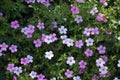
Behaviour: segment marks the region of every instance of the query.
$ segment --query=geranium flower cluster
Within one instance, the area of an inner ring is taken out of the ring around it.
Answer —
[[[72,71],[68,69],[67,69],[65,73],[65,74],[67,77],[68,78],[73,78],[73,80],[81,80],[80,76],[75,76],[73,77],[73,73],[73,71]]]
[[[44,42],[48,44],[52,43],[56,41],[57,41],[57,37],[55,33],[51,33],[53,34],[45,35],[47,34],[42,34],[42,42]]]
[[[101,58],[100,58],[96,60],[96,66],[99,67],[99,71],[100,77],[107,77],[110,76],[106,74],[109,74],[108,69],[108,68],[109,67],[105,66],[106,60],[102,59],[105,57]]]
[[[41,40],[40,38],[39,38],[33,41],[34,44],[36,48],[41,47],[43,42],[44,42],[48,44],[52,43],[58,40],[57,35],[56,37],[56,33],[51,33],[53,34],[45,35],[47,34],[42,34]],[[40,29],[44,29],[44,23],[38,23],[37,27]]]
[[[107,51],[110,52],[108,48],[107,44],[102,43],[102,41],[95,39],[102,34],[103,36],[102,31],[105,29],[99,28],[102,26],[97,23],[107,25],[104,23],[107,23],[109,17],[97,7],[98,5],[89,6],[90,10],[86,12],[89,14],[91,20],[95,21],[95,24],[90,23],[93,25],[88,24],[89,26],[88,25],[84,23],[87,17],[88,21],[90,19],[88,17],[81,14],[83,8],[79,6],[85,4],[85,0],[76,0],[69,3],[70,10],[68,10],[72,13],[68,13],[73,21],[67,22],[76,26],[77,24],[77,31],[74,32],[76,33],[74,37],[71,34],[74,33],[69,31],[75,31],[68,28],[69,24],[62,23],[59,23],[59,19],[55,19],[60,16],[59,13],[59,8],[61,12],[61,6],[58,6],[54,9],[51,7],[53,10],[49,10],[49,6],[52,4],[51,0],[24,0],[27,4],[24,5],[29,5],[34,8],[32,10],[36,10],[40,9],[35,6],[35,5],[39,5],[41,4],[46,6],[47,7],[43,7],[49,12],[55,14],[59,15],[58,16],[52,17],[52,22],[47,22],[47,19],[43,20],[44,22],[40,21],[43,19],[38,20],[37,23],[33,21],[33,23],[32,24],[28,24],[27,27],[25,27],[21,28],[21,34],[24,34],[26,39],[30,40],[32,45],[31,44],[31,48],[34,48],[33,52],[34,51],[40,52],[40,54],[33,54],[34,56],[32,56],[28,54],[24,57],[20,57],[18,62],[13,64],[12,60],[8,60],[10,61],[7,66],[6,68],[13,76],[13,80],[17,80],[18,79],[20,74],[25,73],[25,74],[29,79],[46,80],[82,80],[85,72],[86,75],[88,68],[89,70],[89,65],[93,65],[90,67],[96,67],[97,70],[98,68],[98,74],[96,71],[95,73],[91,78],[91,80],[101,80],[104,78],[110,77],[111,75],[109,68],[106,63],[109,63],[110,59],[108,55],[107,57]],[[0,56],[4,56],[7,55],[3,52],[18,53],[19,48],[21,49],[20,47],[14,44],[8,43],[3,41],[0,45]],[[9,27],[14,30],[19,30],[18,28],[22,27],[20,24],[19,20],[15,19],[9,23]],[[106,39],[103,41],[111,41],[111,39],[112,31],[108,32],[106,30]],[[105,6],[103,8],[107,7],[108,5],[107,0],[103,0],[95,1],[92,2],[101,3]],[[38,56],[37,60],[41,60],[42,64],[37,63],[40,64],[36,66],[36,62],[32,60],[36,58],[36,55]],[[41,19],[47,16],[41,16],[42,14],[47,15],[44,13],[39,14],[39,11],[37,16],[35,14],[34,17],[39,17],[38,15],[40,15]],[[119,69],[120,65],[120,60],[118,60],[116,65]],[[92,61],[92,57],[93,59],[94,64],[88,63],[90,58]],[[0,14],[0,18],[3,17],[3,13],[1,11]],[[119,76],[112,79],[115,80],[119,80]],[[32,51],[29,47],[28,45],[26,50]],[[38,69],[36,68],[41,68],[40,72],[36,70]],[[27,68],[31,65],[29,70],[27,72]],[[40,35],[34,35],[38,33],[41,32]],[[53,27],[47,28],[48,26],[49,25]],[[44,63],[44,61],[48,62],[48,64]],[[82,34],[79,34],[80,31],[82,31]],[[114,58],[118,58],[115,56],[111,57]],[[55,67],[57,72],[53,69]],[[62,15],[62,18],[64,18],[64,15]],[[58,48],[63,48],[63,50],[62,50]],[[119,36],[117,39],[120,40]],[[47,31],[50,29],[52,31]],[[42,50],[43,48],[44,52],[40,50]],[[59,44],[60,45],[55,45],[55,44]],[[52,48],[55,47],[55,50]],[[56,63],[53,64],[53,62],[56,62]],[[55,46],[51,46],[54,44]],[[18,56],[20,55],[15,54]],[[54,66],[53,68],[50,67]],[[94,27],[90,27],[93,26],[94,25]],[[46,68],[49,67],[49,69]],[[59,73],[59,75],[56,74]],[[45,44],[45,49],[44,47]],[[68,49],[65,48],[70,48]],[[58,55],[57,53],[58,50]],[[47,71],[52,71],[50,72]]]
[[[46,76],[41,73],[39,75],[37,72],[33,71],[32,70],[29,74],[29,76],[33,79],[37,78],[37,80],[48,80],[44,77]]]
[[[61,35],[62,43],[67,45],[69,47],[74,45],[74,40],[70,38],[67,38],[67,34],[66,36],[68,30],[66,30],[68,29],[63,26],[62,25],[59,29],[58,27],[59,32]],[[62,36],[62,34],[63,34],[63,35]]]
[[[79,61],[79,65],[80,71],[79,69],[79,74],[83,74],[84,72],[85,67],[86,69],[87,64],[88,63],[83,60],[81,60]]]
[[[22,67],[15,66],[14,64],[10,63],[9,63],[7,67],[7,69],[9,72],[13,72],[14,74],[19,75],[23,72]]]
[[[21,29],[21,32],[25,34],[24,35],[28,38],[32,38],[34,31],[35,27],[34,26],[30,24],[30,25],[27,26],[29,27],[25,27]]]
[[[12,52],[10,53],[14,53],[18,51],[17,47],[18,46],[13,44],[9,46],[4,42],[0,44],[0,56],[4,55],[2,53],[4,50],[6,52],[8,47],[10,48],[8,49]]]
[[[97,21],[100,22],[107,23],[108,20],[105,18],[104,14],[100,13],[99,12],[96,18]]]
[[[105,7],[109,6],[108,5],[107,1],[105,0],[100,0],[100,4],[101,2],[104,6]]]
[[[100,32],[98,27],[92,28],[94,27],[90,28],[84,28],[84,30],[83,34],[87,37],[89,37],[91,35],[98,35]]]
[[[17,75],[20,75],[23,71],[22,67],[15,66],[15,64],[11,63],[9,63],[7,67],[7,70],[10,72],[12,72]],[[28,57],[22,58],[21,57],[20,63],[24,65],[26,65],[33,62],[33,57],[29,55],[26,56]]]
[[[29,64],[30,63],[34,62],[33,61],[33,57],[29,55],[26,55],[28,56],[20,59],[20,63],[24,65],[24,66]]]
[[[28,4],[38,2],[36,3],[40,3],[46,6],[47,7],[51,6],[50,5],[50,1],[48,0],[26,0],[24,1]]]

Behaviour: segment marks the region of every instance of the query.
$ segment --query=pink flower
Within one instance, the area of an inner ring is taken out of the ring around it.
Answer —
[[[13,76],[13,80],[17,80],[17,77],[15,76]]]
[[[9,48],[9,49],[11,52],[12,53],[18,52],[17,51],[17,46],[12,44]]]
[[[84,28],[84,30],[83,34],[87,37],[89,37],[91,33],[91,28]]]
[[[57,38],[55,33],[51,34],[48,35],[42,34],[42,41],[48,44],[52,43],[58,40],[57,39]]]
[[[57,22],[55,20],[53,23],[52,21],[52,26],[53,28],[57,28]]]
[[[79,74],[83,74],[84,73],[84,69],[82,67],[81,69],[80,67]]]
[[[105,23],[109,22],[108,21],[104,16],[103,21]]]
[[[102,59],[106,62],[108,62],[108,57],[104,55],[103,57],[102,55]]]
[[[72,71],[68,69],[67,69],[65,73],[65,76],[68,78],[72,78],[73,76],[73,71]]]
[[[19,24],[17,20],[13,21],[11,23],[11,28],[16,29],[19,27]]]
[[[99,76],[98,75],[94,75],[92,78],[92,80],[99,80]]]
[[[36,48],[41,46],[42,45],[42,41],[39,39],[35,40],[34,41],[33,43],[34,43]]]
[[[82,48],[83,44],[83,41],[81,40],[75,42],[75,47],[80,48]]]
[[[98,13],[97,17],[96,18],[96,19],[98,22],[102,22],[107,23],[107,20],[102,13]]]
[[[14,68],[14,64],[8,64],[7,69],[8,71],[13,72]]]
[[[50,34],[52,41],[53,42],[57,41],[57,38],[55,33],[51,34]]]
[[[106,31],[107,36],[108,35],[111,35],[112,33],[112,31]]]
[[[72,4],[71,9],[72,14],[78,14],[79,12],[79,8],[73,5]]]
[[[37,26],[38,30],[39,28],[40,30],[45,28],[45,27],[43,22],[39,22]]]
[[[84,60],[81,60],[79,63],[79,67],[83,69],[85,69],[87,64]]]
[[[41,37],[42,42],[45,42],[46,36],[45,34],[42,34],[42,39]]]
[[[84,33],[85,36],[88,37],[91,35],[98,35],[100,32],[98,27],[92,28],[94,27],[90,28],[85,28],[83,33]]]
[[[33,36],[31,32],[27,32],[26,35],[27,38],[32,38],[32,36]]]
[[[98,35],[100,32],[99,33],[99,28],[97,27],[93,28],[91,28],[91,35],[96,35],[94,34]]]
[[[0,50],[3,51],[7,51],[8,46],[4,41],[1,45],[0,43]]]
[[[38,3],[43,3],[47,0],[37,0]]]
[[[87,50],[84,52],[87,57],[89,57],[93,56],[93,51],[89,49],[85,49]]]
[[[31,33],[33,33],[35,28],[34,26],[30,24],[31,25],[28,25],[27,31]]]
[[[29,63],[28,60],[28,58],[21,58],[21,64],[26,65]]]
[[[45,2],[41,3],[47,7],[49,7],[51,5],[49,1],[50,0],[45,0]]]
[[[97,18],[96,16],[96,20],[99,22],[102,22],[103,20],[103,14],[102,13],[98,13]]]
[[[106,2],[106,0],[100,0],[100,3],[102,3]]]
[[[76,2],[83,3],[83,0],[76,0]]]
[[[32,38],[32,35],[34,32],[35,27],[34,26],[30,24],[30,25],[27,26],[29,27],[22,28],[21,32],[25,34],[27,38]]]
[[[109,3],[105,2],[103,3],[104,7],[107,7],[109,5],[107,4]]]
[[[106,47],[105,47],[101,45],[96,49],[99,51],[99,54],[104,54],[106,51]]]
[[[47,7],[51,6],[50,5],[50,4],[49,0],[37,0],[38,3],[41,3]]]
[[[37,74],[37,80],[47,80],[43,74],[39,74],[38,76]]]

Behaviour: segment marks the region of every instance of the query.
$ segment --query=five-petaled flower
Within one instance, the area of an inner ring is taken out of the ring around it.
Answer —
[[[9,49],[11,52],[12,53],[18,52],[17,51],[17,46],[13,44],[9,47]]]

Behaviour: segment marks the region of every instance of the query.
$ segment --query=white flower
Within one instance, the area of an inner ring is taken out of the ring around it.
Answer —
[[[55,56],[54,55],[52,51],[48,51],[50,52],[45,52],[45,58],[48,58],[49,60],[53,59],[51,58]]]
[[[2,56],[2,50],[0,50],[0,56]]]
[[[58,80],[54,77],[51,79],[49,80]]]
[[[120,79],[119,79],[116,77],[112,80],[119,80],[120,80]]]
[[[108,67],[104,66],[103,66],[99,68],[99,70],[100,74],[104,74],[103,75],[109,72],[107,71]]]
[[[120,41],[120,35],[117,39]]]
[[[102,58],[100,58],[96,60],[96,66],[100,67],[104,66],[105,62]]]
[[[75,62],[74,57],[70,56],[70,58],[69,56],[66,62],[68,65],[73,66],[71,65],[75,64]]]
[[[46,34],[45,41],[48,45],[49,44],[52,42],[52,37],[47,35]]]
[[[62,35],[60,38],[63,40],[67,38],[67,35]]]
[[[118,60],[118,62],[117,66],[120,67],[120,60]]]
[[[73,77],[73,80],[81,80],[80,77],[81,76],[77,76]]]
[[[59,28],[58,29],[61,35],[62,34],[66,34],[67,32],[67,28],[66,28],[63,26],[62,26]]]
[[[86,42],[86,46],[92,46],[94,41],[93,39],[89,38],[84,42]]]
[[[64,45],[65,44],[69,47],[74,45],[74,40],[73,40],[69,38],[66,38],[68,39],[65,39],[62,41]]]
[[[27,55],[28,61],[28,63],[32,63],[33,61],[33,57],[31,55]]]
[[[37,72],[31,71],[32,72],[28,75],[33,79],[37,77]]]
[[[20,75],[18,74],[22,73],[22,67],[15,67],[13,72],[17,75]]]

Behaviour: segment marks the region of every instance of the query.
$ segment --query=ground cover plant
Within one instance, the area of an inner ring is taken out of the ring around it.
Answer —
[[[120,80],[120,0],[0,0],[0,80]]]

